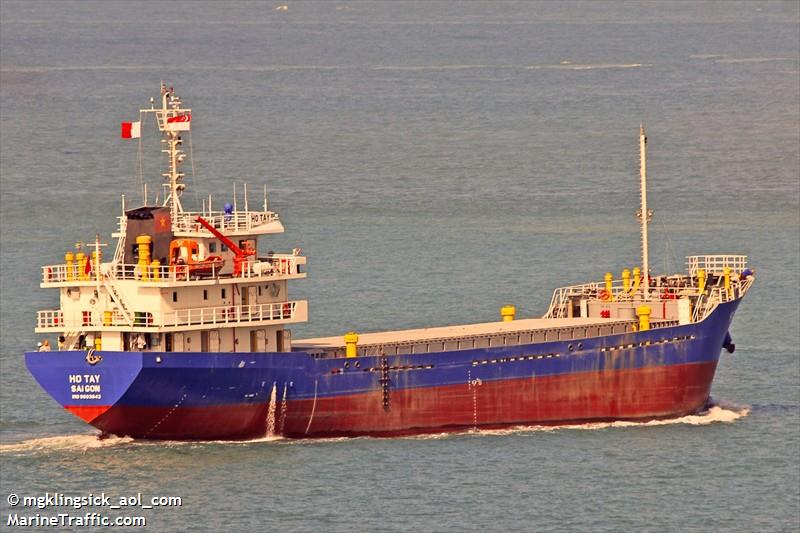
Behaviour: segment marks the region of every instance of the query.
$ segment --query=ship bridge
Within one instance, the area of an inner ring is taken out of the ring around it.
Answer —
[[[278,214],[272,211],[266,210],[255,211],[251,210],[215,211],[181,211],[171,222],[170,226],[174,235],[180,237],[204,237],[208,238],[213,236],[210,231],[206,229],[197,222],[197,216],[202,217],[223,234],[232,237],[252,235],[281,234],[285,230]],[[118,229],[112,236],[120,238],[126,231],[127,216],[118,216]]]

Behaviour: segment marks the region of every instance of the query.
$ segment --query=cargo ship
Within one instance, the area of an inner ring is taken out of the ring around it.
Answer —
[[[62,263],[42,267],[41,287],[60,290],[60,307],[37,312],[35,332],[57,338],[55,348],[25,352],[26,366],[43,389],[65,409],[107,435],[166,440],[239,440],[270,436],[292,438],[356,436],[385,437],[531,425],[550,425],[619,420],[640,421],[678,417],[705,409],[721,352],[735,349],[728,331],[738,305],[756,278],[744,255],[701,255],[687,257],[686,273],[653,276],[649,270],[646,141],[643,126],[639,131],[641,204],[638,214],[642,244],[641,266],[595,281],[556,289],[542,318],[519,318],[513,305],[504,306],[495,322],[368,333],[351,332],[326,338],[293,339],[290,327],[308,319],[308,301],[289,298],[288,283],[306,278],[307,259],[298,248],[286,253],[268,252],[270,236],[285,231],[279,215],[268,209],[266,193],[260,210],[229,204],[214,211],[210,195],[197,212],[183,209],[184,136],[191,135],[192,114],[173,90],[162,83],[160,98],[140,111],[140,121],[122,124],[122,137],[142,139],[141,121],[153,117],[166,160],[163,201],[151,203],[128,209],[123,195],[113,252],[106,255],[99,236],[66,252]]]

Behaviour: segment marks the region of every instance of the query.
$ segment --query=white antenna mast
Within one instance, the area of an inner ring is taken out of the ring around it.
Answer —
[[[181,148],[183,142],[179,134],[184,131],[190,131],[191,109],[182,107],[181,99],[175,94],[173,89],[161,81],[161,108],[155,108],[151,98],[151,109],[141,109],[140,114],[154,113],[156,117],[156,123],[163,136],[161,142],[167,146],[161,151],[168,155],[168,171],[161,175],[166,179],[169,192],[164,198],[164,205],[170,207],[173,227],[177,222],[178,216],[183,210],[179,197],[185,188],[184,184],[179,182],[184,178],[184,173],[180,172],[179,168],[186,156]],[[145,201],[147,196],[145,183]]]
[[[641,195],[641,209],[636,213],[640,221],[641,229],[642,260],[643,274],[643,290],[644,300],[649,300],[649,267],[648,244],[648,224],[652,218],[653,212],[647,206],[646,149],[647,139],[643,124],[640,124],[640,173]]]

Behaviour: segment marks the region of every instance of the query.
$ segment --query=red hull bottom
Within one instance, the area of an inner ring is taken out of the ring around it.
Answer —
[[[356,395],[287,401],[285,413],[279,400],[274,409],[274,434],[291,438],[354,436],[376,436],[383,437],[459,431],[475,428],[492,429],[526,425],[556,425],[615,420],[648,420],[678,417],[697,412],[706,405],[716,367],[714,362],[613,371],[588,372],[498,381],[474,381],[440,387],[390,390],[389,407],[385,408],[381,389]],[[138,438],[184,440],[251,439],[267,435],[269,404],[239,404],[208,407],[147,407],[113,406],[89,412],[72,406],[68,409],[105,433]]]

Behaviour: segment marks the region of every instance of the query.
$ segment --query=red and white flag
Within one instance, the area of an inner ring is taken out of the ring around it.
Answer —
[[[167,124],[166,129],[169,131],[189,131],[191,122],[191,116],[192,115],[188,114],[183,115],[171,117],[167,119]]]
[[[129,139],[132,138],[141,138],[141,122],[139,121],[137,122],[121,122],[121,137]]]

